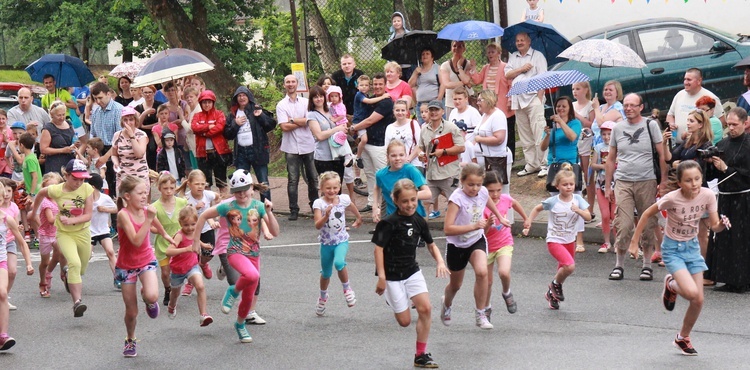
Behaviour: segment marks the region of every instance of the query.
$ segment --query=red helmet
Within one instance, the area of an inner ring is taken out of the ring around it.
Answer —
[[[209,100],[215,103],[216,101],[216,97],[214,93],[210,90],[204,90],[199,96],[199,102],[206,100]]]

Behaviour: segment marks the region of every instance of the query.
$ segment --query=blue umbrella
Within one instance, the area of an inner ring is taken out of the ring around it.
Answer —
[[[516,95],[533,92],[545,89],[550,89],[556,87],[571,85],[578,82],[589,81],[589,77],[581,72],[574,70],[567,70],[565,71],[549,71],[535,76],[525,80],[519,81],[513,84],[507,95],[508,96]]]
[[[25,70],[30,76],[33,81],[42,82],[45,75],[52,75],[55,79],[56,87],[81,87],[96,79],[87,66],[78,58],[63,54],[47,54],[30,64]]]
[[[503,48],[511,52],[517,51],[515,44],[516,35],[521,32],[525,32],[531,37],[531,48],[543,53],[547,61],[548,67],[565,60],[557,56],[573,44],[570,42],[551,25],[530,20],[526,21],[506,28],[501,43]]]
[[[465,41],[489,39],[502,36],[504,32],[502,27],[494,23],[483,21],[472,20],[446,25],[438,34],[437,38],[458,41]]]

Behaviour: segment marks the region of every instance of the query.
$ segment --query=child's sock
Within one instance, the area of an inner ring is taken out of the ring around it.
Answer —
[[[510,295],[511,293],[509,289],[507,292],[504,292],[502,293],[503,297],[506,297]]]
[[[685,338],[683,337],[678,333],[677,335],[677,339],[679,340],[683,340]]]
[[[416,355],[420,355],[424,353],[426,353],[426,349],[427,343],[417,341],[416,344]]]
[[[343,289],[345,291],[349,290],[350,288],[350,282],[347,281],[347,282],[342,283]]]
[[[555,285],[561,285],[555,280],[557,279],[553,279],[552,283]]]
[[[652,265],[650,257],[649,259],[645,260],[644,259],[643,268],[652,268]]]
[[[491,305],[489,305],[483,309],[485,310],[483,311],[487,312],[487,311],[491,310],[492,306],[491,308]]]
[[[328,296],[327,290],[320,290],[320,298],[324,300],[327,300]]]

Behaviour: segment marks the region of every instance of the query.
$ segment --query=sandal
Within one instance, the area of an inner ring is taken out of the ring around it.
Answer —
[[[622,280],[624,276],[624,271],[622,267],[615,267],[609,275],[609,280]]]
[[[50,297],[50,293],[48,289],[46,284],[40,283],[39,286],[40,291],[39,292],[41,297],[44,298],[48,298]]]
[[[652,269],[648,267],[644,267],[641,271],[639,278],[642,281],[649,281],[653,280],[653,271]]]

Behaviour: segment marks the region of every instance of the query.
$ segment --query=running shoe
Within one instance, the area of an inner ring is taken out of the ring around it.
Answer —
[[[561,302],[565,300],[564,294],[563,293],[562,284],[556,284],[552,281],[549,285],[549,289],[552,293],[553,296],[556,300]]]
[[[169,319],[175,319],[175,318],[177,314],[176,309],[176,305],[175,307],[167,306],[168,311],[168,315]]]
[[[239,339],[241,343],[250,343],[252,342],[252,338],[246,328],[245,324],[243,323],[239,323],[235,322],[234,325],[236,331],[238,335]]]
[[[516,312],[517,310],[517,304],[512,293],[512,292],[507,295],[503,294],[502,295],[504,300],[507,308],[508,312],[512,314]],[[489,316],[488,314],[488,318],[489,320]]]
[[[652,254],[651,261],[653,263],[657,263],[661,262],[662,258],[661,252],[660,251],[656,251]]]
[[[82,317],[87,309],[87,305],[83,304],[81,299],[80,299],[75,302],[75,303],[73,307],[74,315],[74,317]]]
[[[187,283],[186,283],[183,288],[182,293],[181,291],[181,296],[189,296],[191,295],[193,291],[193,287],[191,284]]]
[[[228,314],[231,310],[234,303],[235,303],[236,299],[240,294],[234,290],[234,286],[232,285],[227,288],[227,289],[222,300],[221,310],[224,314]]]
[[[150,304],[146,302],[146,312],[149,317],[153,319],[155,319],[158,317],[160,310],[158,303],[159,302],[155,302]]]
[[[224,271],[223,266],[220,264],[217,269],[216,271],[216,275],[218,279],[223,281],[225,279],[226,275]]]
[[[0,337],[0,351],[4,351],[9,349],[15,345],[16,343],[15,339],[11,337],[7,336],[5,337]]]
[[[201,265],[201,269],[206,279],[210,279],[213,277],[213,273],[208,263],[206,263]]]
[[[14,311],[18,309],[17,306],[14,305],[10,303],[10,297],[8,297],[8,305],[9,311]]]
[[[137,356],[136,345],[136,340],[134,339],[126,339],[123,351],[123,356],[126,357],[135,357]]]
[[[603,254],[609,252],[610,248],[610,244],[606,243],[603,243],[598,250],[598,253],[602,253]]]
[[[450,326],[451,324],[451,307],[446,307],[444,303],[445,299],[444,295],[441,299],[441,307],[440,318],[442,322],[445,326]]]
[[[432,211],[428,216],[428,220],[436,219],[436,218],[440,217],[441,213],[440,211]]]
[[[344,291],[344,293],[345,299],[348,306],[349,307],[353,307],[356,303],[356,297],[354,292],[352,289],[348,289]]]
[[[316,309],[316,315],[319,316],[324,316],[326,310],[326,306],[327,300],[319,297],[317,302]]]
[[[171,288],[172,287],[165,287],[164,296],[163,302],[162,302],[164,306],[168,306],[170,302]]]
[[[199,321],[201,327],[204,327],[209,325],[213,322],[213,318],[209,315],[207,314],[202,314]]]
[[[265,320],[261,317],[259,315],[255,310],[253,310],[249,312],[249,313],[246,317],[245,322],[246,324],[257,325],[262,325],[266,324],[266,320]]]
[[[494,327],[489,321],[487,317],[485,312],[481,311],[476,311],[475,316],[476,322],[476,326],[477,326],[482,329],[486,330],[493,329]]]
[[[427,368],[438,368],[438,364],[431,358],[431,354],[429,353],[423,353],[419,355],[415,355],[414,363],[414,367]]]
[[[666,310],[671,311],[674,309],[677,295],[676,293],[672,291],[671,287],[669,285],[673,278],[671,274],[667,274],[664,279],[664,285],[662,295],[663,304]]]
[[[559,302],[552,296],[552,292],[553,291],[549,290],[545,293],[545,297],[549,304],[549,308],[554,310],[558,310],[559,308]]]
[[[692,345],[689,337],[684,337],[683,339],[679,339],[676,337],[674,341],[674,345],[681,351],[683,355],[688,356],[697,356],[698,354]]]

